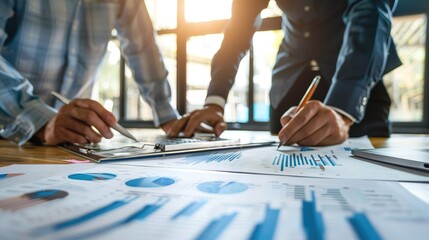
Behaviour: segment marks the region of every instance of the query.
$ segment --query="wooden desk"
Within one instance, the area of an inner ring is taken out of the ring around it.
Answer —
[[[429,135],[425,134],[395,134],[391,136],[393,137],[387,138],[372,138],[370,139],[374,147],[378,148],[383,147],[388,147],[409,148],[428,148],[429,146]]]
[[[68,163],[63,160],[75,159],[78,160],[86,160],[80,157],[79,157],[57,147],[51,146],[36,146],[29,143],[21,147],[16,146],[16,145],[5,140],[0,140],[0,167],[15,164],[63,164]],[[371,141],[375,147],[396,147],[407,148],[425,147],[429,146],[429,135],[403,134],[394,135],[390,138],[372,138]],[[233,136],[241,131],[230,131],[228,135]],[[241,134],[253,134],[252,132],[246,131]]]
[[[57,147],[53,146],[36,146],[29,143],[21,147],[19,147],[12,143],[6,140],[0,140],[0,167],[9,165],[14,164],[66,164],[65,160],[71,159],[84,160],[83,158],[77,156],[67,152]]]
[[[68,163],[63,160],[74,159],[85,160],[81,158],[56,147],[48,146],[36,146],[29,144],[24,145],[23,147],[19,147],[5,140],[0,140],[0,166],[4,166],[12,164],[61,164]],[[375,147],[399,147],[404,148],[411,147],[425,147],[429,146],[429,136],[421,135],[395,135],[388,139],[375,138],[370,140]],[[415,196],[429,204],[429,184],[425,183],[400,183],[401,185]],[[262,134],[260,133],[254,133],[246,131],[247,132],[237,133],[235,132],[225,135],[226,138],[238,134]]]

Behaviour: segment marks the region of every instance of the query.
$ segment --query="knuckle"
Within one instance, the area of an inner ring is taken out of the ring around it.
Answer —
[[[333,110],[327,109],[323,112],[323,113],[325,117],[331,121],[337,120],[336,119],[336,114]]]
[[[293,122],[300,123],[304,123],[308,121],[309,121],[310,116],[307,114],[298,114],[300,115],[296,116],[296,120]]]
[[[75,142],[81,144],[87,143],[87,139],[85,137],[78,135],[74,137],[72,137],[74,143]]]
[[[98,118],[96,114],[94,112],[90,111],[84,114],[84,118],[87,122],[92,123],[96,122]]]
[[[92,138],[92,142],[93,142],[97,143],[101,141],[101,137],[97,136],[96,136]]]
[[[69,104],[71,105],[75,105],[79,103],[81,100],[79,99],[75,99],[71,100]]]
[[[97,129],[102,133],[107,133],[109,131],[109,127],[107,125],[103,124],[99,126],[98,127]]]
[[[311,140],[312,136],[311,138],[312,135],[310,131],[306,128],[300,130],[301,134],[305,137],[309,137]]]
[[[313,108],[320,108],[322,104],[321,103],[320,101],[312,100],[308,102],[307,105]]]
[[[89,137],[94,135],[94,134],[93,130],[89,127],[84,127],[82,132],[84,135]]]
[[[339,126],[337,125],[339,124],[335,124],[331,123],[332,124],[327,124],[327,132],[329,133],[338,134],[340,130]]]

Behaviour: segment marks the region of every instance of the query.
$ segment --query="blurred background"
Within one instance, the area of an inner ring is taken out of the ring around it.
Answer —
[[[222,32],[230,17],[232,0],[145,0],[149,12],[158,35],[157,39],[165,61],[173,94],[172,103],[182,114],[202,107],[206,96],[206,92],[210,79],[210,69],[211,59],[220,46],[223,37]],[[429,65],[427,60],[428,46],[428,32],[427,17],[429,11],[427,5],[418,0],[400,0],[393,21],[392,34],[402,61],[402,66],[385,76],[384,80],[392,100],[390,119],[394,122],[394,132],[429,132],[429,104],[428,75],[426,70]],[[230,93],[225,110],[225,118],[229,125],[229,129],[251,129],[264,130],[268,129],[269,111],[269,101],[268,94],[271,84],[271,72],[275,59],[278,46],[283,36],[280,23],[281,12],[274,1],[270,1],[269,7],[261,13],[264,20],[261,30],[254,35],[252,48],[241,63],[234,87]],[[108,109],[114,112],[119,118],[121,123],[128,127],[152,127],[152,114],[150,109],[140,96],[132,75],[121,56],[115,30],[113,30],[104,63],[99,72],[97,83],[93,93],[93,98],[98,100]]]

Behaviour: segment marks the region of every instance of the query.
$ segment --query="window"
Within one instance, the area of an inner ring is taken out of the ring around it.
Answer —
[[[158,32],[158,40],[169,74],[169,79],[172,89],[172,103],[182,114],[202,107],[205,99],[208,85],[210,81],[210,69],[211,59],[220,46],[223,38],[222,32],[231,15],[230,8],[233,0],[145,0],[146,4],[155,28]],[[429,91],[424,89],[428,84],[427,72],[428,60],[426,56],[428,51],[427,30],[427,6],[423,6],[415,0],[405,3],[399,2],[393,24],[392,35],[404,65],[385,76],[384,80],[392,100],[392,105],[390,117],[394,124],[394,131],[401,132],[415,130],[429,129]],[[269,113],[269,101],[268,94],[271,84],[271,72],[276,56],[278,46],[283,36],[281,29],[281,12],[273,0],[261,14],[264,20],[261,30],[254,35],[252,47],[241,63],[234,86],[229,95],[225,111],[225,117],[230,129],[268,129]],[[121,60],[118,41],[114,37],[116,32],[112,31],[113,38],[108,47],[108,51],[94,91],[94,97],[117,115],[125,126],[133,127],[152,126],[152,114],[150,108],[142,99],[130,71]]]
[[[396,17],[393,21],[392,31],[391,32],[403,65],[385,76],[384,80],[392,101],[392,105],[390,115],[390,119],[395,122],[423,122],[424,104],[425,61],[426,55],[426,38],[427,20],[426,15],[415,15]]]

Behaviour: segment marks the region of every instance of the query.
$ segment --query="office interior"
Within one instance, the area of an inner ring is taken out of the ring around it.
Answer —
[[[230,15],[231,1],[198,1],[182,0],[164,1],[148,0],[146,3],[158,36],[158,42],[164,57],[169,74],[168,78],[172,87],[172,103],[181,114],[201,108],[204,104],[207,88],[210,81],[210,68],[211,58],[218,49],[223,38],[222,33]],[[424,1],[412,0],[408,1],[399,1],[396,8],[391,32],[399,53],[403,65],[383,78],[392,102],[389,118],[393,124],[393,133],[429,133],[429,127],[428,52],[428,26],[427,22],[428,6]],[[263,22],[261,28],[254,36],[251,49],[241,63],[234,86],[228,97],[228,101],[225,110],[225,119],[228,123],[228,129],[240,130],[268,130],[269,112],[269,96],[271,73],[277,51],[277,47],[282,38],[281,23],[281,13],[274,1],[270,1],[268,8],[262,12]],[[123,126],[134,128],[153,128],[150,108],[142,99],[131,73],[119,51],[119,41],[114,38],[117,32],[113,31],[103,66],[100,71],[93,93],[93,98],[99,101],[116,115]]]
[[[326,150],[313,146],[287,146],[279,151],[278,143],[251,148],[238,148],[186,153],[152,158],[97,162],[60,146],[40,146],[30,141],[21,147],[3,138],[0,142],[0,239],[67,239],[316,239],[427,239],[426,229],[429,224],[429,172],[351,157],[351,146],[403,149],[414,148],[429,148],[429,5],[426,0],[398,0],[391,32],[403,65],[382,78],[392,101],[389,118],[393,125],[391,138],[357,138]],[[231,16],[230,8],[233,0],[144,0],[157,34],[157,41],[164,59],[172,92],[172,104],[181,115],[203,107],[210,79],[210,68],[212,57],[219,48],[223,38],[222,34]],[[254,36],[250,50],[241,62],[234,85],[229,94],[224,116],[229,128],[221,136],[226,138],[262,136],[278,141],[278,137],[269,133],[269,94],[272,71],[279,44],[283,36],[281,28],[281,11],[273,0],[261,14],[263,21],[261,28]],[[151,108],[142,98],[131,71],[121,53],[117,32],[113,30],[102,65],[97,75],[91,98],[99,102],[116,116],[119,124],[134,133],[165,134],[154,125]],[[48,200],[35,198],[41,188]],[[124,137],[114,131],[116,138]]]

